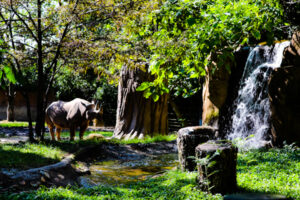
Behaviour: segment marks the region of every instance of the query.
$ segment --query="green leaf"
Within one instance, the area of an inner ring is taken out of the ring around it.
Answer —
[[[196,23],[196,19],[192,17],[188,19],[187,18],[187,22],[189,26],[191,26],[195,24]]]
[[[245,37],[241,43],[241,45],[248,44],[249,39],[248,38],[247,36],[246,39]]]
[[[155,93],[152,95],[152,99],[155,101],[153,102],[157,102],[159,98],[159,95]]]
[[[150,83],[148,82],[143,82],[140,86],[136,88],[136,91],[143,91],[150,87]]]
[[[14,74],[12,70],[9,66],[4,66],[4,72],[6,76],[9,81],[10,82],[14,84],[16,83],[16,80]]]
[[[149,88],[147,90],[146,88],[146,92],[145,90],[143,96],[148,99],[152,94],[152,93]]]
[[[252,32],[251,32],[254,37],[258,40],[262,37],[261,36],[260,32],[256,30],[252,30]]]

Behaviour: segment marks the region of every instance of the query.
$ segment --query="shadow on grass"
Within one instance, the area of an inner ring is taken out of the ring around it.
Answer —
[[[22,146],[14,144],[5,144],[5,147],[9,147],[4,149],[4,145],[0,145],[0,167],[7,168],[16,168],[27,169],[36,167],[40,167],[46,165],[58,162],[60,161],[60,158],[51,158],[43,156],[37,152],[36,153],[32,152],[23,152],[13,149],[18,149],[22,148]],[[19,147],[17,148],[14,147]]]
[[[214,195],[205,193],[200,190],[196,189],[196,184],[194,178],[179,177],[175,177],[171,175],[165,175],[161,177],[150,179],[144,181],[112,187],[113,186],[107,186],[101,185],[89,188],[67,187],[69,188],[42,188],[37,191],[26,193],[19,194],[12,199],[24,199],[31,196],[37,199],[88,199],[86,200],[93,199],[173,199],[222,199],[222,196],[218,195]]]

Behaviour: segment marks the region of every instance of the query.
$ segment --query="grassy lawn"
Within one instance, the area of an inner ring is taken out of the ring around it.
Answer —
[[[90,188],[71,187],[63,188],[48,188],[42,187],[35,191],[0,195],[0,199],[102,199],[222,199],[222,195],[212,195],[201,191],[197,189],[196,178],[197,173],[187,173],[174,170],[166,173],[161,176],[143,181],[116,186],[106,186],[102,185]],[[300,199],[300,149],[290,145],[281,149],[257,150],[242,152],[238,153],[237,179],[239,190],[243,192],[256,192],[280,194],[295,199]],[[53,142],[48,139],[38,144],[23,143],[17,144],[0,144],[0,168],[20,168],[24,169],[41,166],[60,161],[63,157],[69,153],[74,153],[79,149],[86,146],[98,144],[102,142],[108,142],[116,144],[145,143],[149,143],[161,141],[171,141],[176,139],[176,135],[149,137],[142,140],[135,139],[126,141],[114,139],[108,140],[104,139],[82,140],[69,141],[69,132],[63,132],[62,135],[63,140]],[[89,134],[101,134],[107,137],[111,137],[113,133],[107,132],[87,131],[85,134],[86,139]]]
[[[248,152],[240,153],[238,157],[237,174],[237,181],[240,188],[246,191],[250,191],[265,192],[271,193],[280,194],[297,199],[300,199],[300,148],[290,146],[286,146],[286,147],[282,149],[258,150]]]
[[[142,199],[222,199],[222,195],[214,195],[208,194],[197,189],[197,185],[195,181],[196,177],[196,173],[187,173],[176,170],[165,173],[160,177],[149,179],[144,181],[116,186],[107,186],[101,185],[96,187],[88,188],[71,187],[65,188],[48,188],[42,187],[36,191],[26,192],[15,194],[6,194],[2,197],[6,199],[83,199]],[[281,194],[294,199],[300,199],[300,149],[295,147],[287,146],[281,149],[258,150],[238,153],[237,179],[239,190],[245,192],[257,192]]]
[[[90,188],[80,188],[76,187],[62,188],[63,187],[49,189],[44,187],[41,188],[37,191],[29,193],[14,194],[5,196],[8,199],[42,199],[46,200],[59,199],[73,199],[79,200],[83,199],[87,200],[106,199],[139,199],[137,200],[151,199],[155,200],[160,199],[170,199],[174,200],[179,199],[222,199],[222,195],[213,195],[197,190],[195,182],[196,173],[183,173],[179,171],[171,171],[157,178],[154,178],[139,182],[123,185],[113,187],[101,185]]]
[[[18,144],[0,144],[0,161],[1,159],[0,166],[2,168],[18,168],[25,169],[42,166],[60,161],[65,154],[66,156],[66,152],[57,147],[51,145],[39,144],[22,143]]]
[[[28,143],[10,144],[0,144],[0,168],[12,168],[25,169],[42,166],[58,162],[65,156],[70,153],[74,153],[80,149],[91,145],[95,145],[99,144],[103,142],[109,142],[115,144],[149,143],[164,141],[171,141],[176,139],[176,135],[148,137],[143,140],[141,139],[134,139],[125,141],[116,139],[106,140],[107,137],[111,137],[113,134],[113,132],[105,132],[87,131],[85,134],[85,140],[80,141],[77,136],[76,141],[69,141],[69,132],[62,132],[61,136],[63,140],[59,141],[51,141],[49,138],[49,134],[46,133],[46,140],[37,144]],[[89,140],[87,139],[89,134],[100,134],[105,137],[105,139],[93,139]]]

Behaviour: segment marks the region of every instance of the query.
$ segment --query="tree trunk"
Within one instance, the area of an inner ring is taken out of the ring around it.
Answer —
[[[42,35],[41,18],[42,8],[41,10],[42,2],[39,0],[37,0],[37,7],[38,7],[37,11],[38,17],[37,38],[38,50],[37,48],[38,58],[37,62],[38,74],[38,81],[37,102],[37,114],[35,130],[37,137],[41,140],[43,140],[44,121],[45,121],[44,97],[45,93],[44,82],[46,81],[44,77],[43,61],[42,42]]]
[[[15,120],[14,109],[14,103],[15,93],[14,88],[12,83],[10,83],[8,87],[8,91],[7,96],[8,100],[7,113],[7,121],[13,121]]]
[[[138,68],[130,69],[124,66],[122,69],[120,83],[119,81],[118,94],[117,119],[114,133],[114,137],[120,139],[122,138],[127,139],[138,138],[142,138],[146,136],[153,136],[159,134],[166,135],[168,132],[168,104],[168,95],[166,94],[162,95],[156,103],[151,98],[147,99],[143,96],[143,92],[136,91],[136,89],[142,82],[151,80],[151,76],[147,73]]]
[[[29,97],[27,91],[26,92],[22,92],[22,94],[26,101],[27,115],[28,124],[29,128],[29,139],[32,143],[33,142],[35,141],[33,133],[32,118],[31,113],[30,102]]]
[[[234,192],[237,188],[236,175],[237,155],[238,149],[233,146],[231,142],[221,141],[215,141],[211,140],[203,144],[198,145],[195,151],[198,162],[197,169],[198,167],[198,177],[197,177],[200,189],[214,193],[219,193],[224,194]]]

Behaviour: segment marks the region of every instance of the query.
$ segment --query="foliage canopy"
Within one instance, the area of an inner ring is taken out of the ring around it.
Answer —
[[[233,1],[229,0],[168,0],[163,2],[157,1],[148,2],[153,8],[149,14],[145,13],[129,17],[122,33],[125,42],[123,48],[135,48],[135,53],[128,56],[130,59],[143,60],[150,63],[149,70],[156,77],[155,81],[142,84],[138,90],[143,90],[146,97],[152,95],[154,100],[157,100],[156,96],[168,92],[171,86],[170,81],[183,78],[198,79],[206,74],[207,66],[212,70],[223,63],[228,59],[233,60],[233,52],[238,48],[245,45],[251,45],[256,44],[261,41],[266,41],[271,44],[275,39],[281,39],[280,36],[276,38],[274,33],[282,30],[279,28],[284,25],[283,18],[283,11],[277,0],[237,0]],[[186,94],[194,91],[189,87],[182,91],[182,83],[177,89],[181,89],[180,93]],[[215,53],[217,56],[218,63],[214,63],[212,57]],[[230,72],[230,66],[225,66]]]

